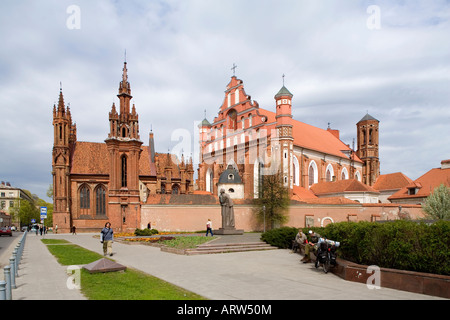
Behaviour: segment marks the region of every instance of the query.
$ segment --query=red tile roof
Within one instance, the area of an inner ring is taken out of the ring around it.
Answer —
[[[334,205],[346,205],[351,204],[356,205],[360,205],[360,203],[356,201],[354,201],[344,197],[327,197],[327,198],[307,199],[305,202],[308,204],[315,204]]]
[[[373,188],[379,191],[386,190],[397,190],[402,188],[414,181],[402,173],[400,172],[396,172],[398,173],[395,173],[380,175],[373,186]]]
[[[352,149],[340,140],[331,130],[322,129],[293,119],[292,121],[293,125],[293,129],[294,145],[304,148],[334,155],[343,158],[348,158],[348,156],[341,151],[349,151]],[[260,108],[258,109],[259,113],[267,117],[268,119],[267,123],[271,123],[275,122],[276,113]],[[362,162],[353,152],[353,159],[358,162]],[[275,127],[275,125],[270,125],[264,128],[268,130]],[[254,123],[255,126],[258,123]]]
[[[98,175],[110,175],[110,161],[106,143],[98,143],[77,141],[72,152],[72,161],[71,174]],[[156,167],[154,163],[151,163],[150,148],[147,146],[141,146],[142,151],[140,156],[139,165],[139,176],[156,176]],[[178,166],[172,163],[173,172],[171,177],[175,178],[179,177],[179,173]],[[168,155],[164,154],[156,154],[162,159],[166,160]],[[165,165],[164,161],[161,165]],[[164,170],[161,171],[164,175]]]
[[[351,150],[349,146],[345,144],[339,139],[331,132],[327,130],[312,126],[299,121],[293,120],[294,129],[293,127],[294,144],[301,147],[337,156],[343,158],[348,158],[348,156],[341,151],[345,150],[347,151]],[[357,156],[353,154],[354,160],[358,162],[362,162]]]
[[[302,202],[309,199],[317,199],[317,196],[312,192],[304,187],[294,186],[293,189],[293,195],[290,199]]]
[[[404,187],[387,199],[392,200],[428,197],[433,190],[443,184],[450,187],[450,168],[447,169],[435,168],[429,171],[414,181],[414,184],[410,184]],[[419,188],[415,195],[408,195],[408,188]]]
[[[316,195],[320,195],[337,193],[352,192],[369,192],[378,193],[378,191],[373,188],[358,181],[359,180],[351,179],[349,180],[341,180],[333,182],[322,182],[315,184],[311,186],[311,191]]]
[[[109,166],[109,155],[107,149],[106,143],[98,143],[77,141],[74,146],[72,153],[72,161],[71,174],[103,175],[109,175],[110,171]]]

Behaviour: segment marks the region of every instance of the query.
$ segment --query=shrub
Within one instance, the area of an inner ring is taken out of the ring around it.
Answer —
[[[276,247],[285,249],[287,248],[291,248],[292,244],[292,240],[294,240],[297,233],[299,229],[291,227],[280,227],[282,228],[273,229],[266,232],[261,235],[261,240],[262,240]]]
[[[339,241],[340,245],[338,253],[341,258],[361,264],[398,269],[439,274],[450,275],[450,221],[441,220],[429,225],[423,222],[419,223],[412,221],[399,220],[381,223],[361,222],[345,222],[330,224],[316,232],[329,239]]]
[[[139,229],[137,228],[134,233],[137,236],[151,236],[159,233],[158,230],[154,229]]]

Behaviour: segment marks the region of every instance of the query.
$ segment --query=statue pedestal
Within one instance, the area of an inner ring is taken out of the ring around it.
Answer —
[[[242,235],[244,234],[244,230],[232,228],[220,228],[217,230],[213,230],[214,235]]]

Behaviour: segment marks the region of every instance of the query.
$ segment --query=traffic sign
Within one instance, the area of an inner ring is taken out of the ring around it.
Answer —
[[[43,219],[47,219],[47,207],[40,207],[40,218]]]

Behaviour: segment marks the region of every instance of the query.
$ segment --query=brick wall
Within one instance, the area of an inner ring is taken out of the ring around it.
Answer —
[[[285,225],[296,227],[305,227],[307,221],[313,223],[313,226],[325,226],[330,222],[356,221],[393,220],[406,217],[413,219],[417,219],[423,217],[423,213],[420,206],[414,205],[409,206],[403,205],[400,213],[398,206],[393,204],[359,205],[308,205],[294,205],[289,208],[289,220]],[[221,209],[219,205],[164,205],[143,205],[141,211],[141,228],[145,228],[150,221],[152,226],[160,231],[196,231],[206,229],[206,222],[209,218],[213,223],[213,228],[217,229],[221,227]],[[247,205],[234,205],[236,229],[243,229],[246,231],[258,231],[262,230],[263,226],[257,222],[251,206]]]

